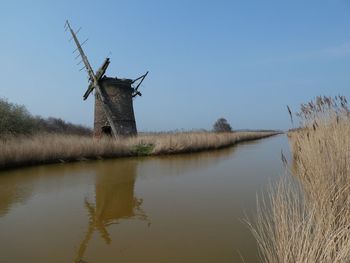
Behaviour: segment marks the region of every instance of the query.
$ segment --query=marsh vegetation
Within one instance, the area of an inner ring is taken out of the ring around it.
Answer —
[[[183,132],[181,133],[159,133],[126,138],[113,139],[108,137],[97,139],[85,136],[52,134],[41,134],[34,136],[24,136],[8,137],[0,139],[0,168],[4,168],[45,163],[50,163],[79,161],[93,159],[98,159],[144,155],[156,155],[195,152],[212,149],[217,149],[234,145],[239,142],[259,139],[277,134],[277,132],[246,132],[224,133],[200,132]]]
[[[297,115],[301,123],[301,128],[290,133],[289,138],[293,155],[293,162],[289,165],[284,158],[290,176],[285,177],[271,187],[269,195],[259,201],[257,222],[251,224],[252,230],[260,249],[262,262],[327,262],[331,263],[338,262],[349,262],[350,256],[350,154],[350,113],[345,97],[339,96],[335,98],[319,97],[315,101],[301,106],[301,111]]]

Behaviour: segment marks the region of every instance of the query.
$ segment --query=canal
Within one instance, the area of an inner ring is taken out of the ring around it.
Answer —
[[[199,153],[157,157],[134,158],[39,166],[0,172],[0,263],[23,262],[44,263],[81,262],[93,263],[125,262],[258,262],[258,254],[255,242],[244,221],[247,217],[253,217],[256,209],[256,196],[266,190],[267,185],[278,177],[284,175],[284,169],[281,160],[281,150],[289,157],[288,142],[286,135],[280,135],[265,139],[241,144],[226,149]]]

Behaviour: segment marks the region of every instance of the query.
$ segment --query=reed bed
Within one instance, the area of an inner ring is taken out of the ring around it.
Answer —
[[[89,137],[77,136],[69,136],[49,134],[43,134],[35,136],[25,137],[9,137],[0,139],[0,168],[9,168],[21,166],[48,163],[66,162],[131,156],[144,155],[155,155],[194,152],[225,147],[233,145],[239,142],[258,139],[270,136],[277,134],[277,132],[244,132],[222,133],[200,132],[185,132],[181,133],[144,135],[140,135],[135,137],[114,139],[105,138],[101,139],[93,139]]]
[[[298,115],[302,128],[290,133],[289,138],[293,155],[292,164],[287,164],[289,174],[271,187],[268,195],[258,201],[258,211],[256,221],[249,224],[257,241],[262,262],[280,263],[299,262],[324,262],[328,263],[350,262],[350,112],[345,98],[340,96],[335,98],[323,97],[318,97],[315,102],[302,105],[301,111]]]

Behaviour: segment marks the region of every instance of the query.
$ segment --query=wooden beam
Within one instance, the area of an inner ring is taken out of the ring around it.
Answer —
[[[138,89],[148,74],[149,73],[148,70],[145,74],[136,79],[131,82],[134,83],[139,80],[140,80],[140,81],[136,87],[133,92],[132,97],[136,97],[137,95],[141,96],[141,94],[138,90]]]
[[[95,74],[83,50],[79,41],[71,27],[68,21],[66,21],[67,28],[69,29],[71,33],[73,38],[81,57],[89,76],[94,88],[95,88],[97,93],[101,100],[104,112],[111,127],[112,131],[114,137],[117,138],[117,131],[113,121],[112,114],[112,113],[102,92],[101,91],[98,81],[99,80]],[[107,68],[109,63],[108,61],[106,69]]]
[[[95,75],[98,80],[98,81],[102,78],[106,71],[110,63],[110,59],[108,58],[106,58],[104,62],[98,70]],[[83,97],[84,100],[86,100],[92,91],[93,91],[94,87],[93,83],[91,82],[88,87],[88,88]]]

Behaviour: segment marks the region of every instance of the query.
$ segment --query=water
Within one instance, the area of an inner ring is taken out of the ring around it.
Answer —
[[[287,137],[283,135],[243,144],[227,149],[202,153],[148,158],[135,158],[57,165],[41,166],[1,172],[0,177],[0,263],[21,262],[45,263],[80,262],[192,262],[244,262],[258,262],[256,244],[243,220],[248,216],[253,216],[256,208],[256,194],[264,190],[268,183],[284,173],[281,158],[281,150],[288,152]]]

